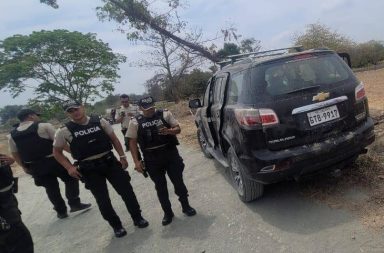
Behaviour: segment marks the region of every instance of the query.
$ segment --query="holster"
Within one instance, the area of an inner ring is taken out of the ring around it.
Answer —
[[[13,188],[12,189],[13,193],[17,193],[18,191],[18,177],[13,177],[13,183],[14,181]]]
[[[11,228],[10,224],[3,218],[0,215],[0,232],[5,232],[10,230]]]

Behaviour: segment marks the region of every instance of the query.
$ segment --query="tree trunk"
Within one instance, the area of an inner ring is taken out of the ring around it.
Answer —
[[[216,63],[219,59],[201,46],[197,44],[191,43],[173,34],[167,30],[159,26],[155,20],[151,16],[147,17],[138,11],[136,12],[132,6],[127,6],[130,4],[124,4],[118,0],[108,0],[112,3],[116,5],[120,9],[124,10],[126,16],[130,17],[134,17],[139,20],[148,25],[154,30],[158,32],[168,38],[172,39],[177,43],[188,47],[197,52],[202,56]]]

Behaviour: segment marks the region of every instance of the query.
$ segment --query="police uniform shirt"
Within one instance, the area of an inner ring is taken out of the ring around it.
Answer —
[[[133,118],[130,122],[128,130],[125,137],[137,139],[138,125],[136,118]],[[167,110],[164,110],[163,113],[163,117],[166,122],[172,127],[178,126],[179,124],[180,123],[176,120],[171,112]]]
[[[129,126],[130,120],[132,116],[129,116],[129,114],[132,114],[134,116],[138,115],[140,113],[139,108],[138,106],[130,104],[128,107],[121,106],[121,107],[117,109],[116,114],[116,116],[117,114],[120,120],[121,116],[121,112],[124,112],[125,114],[124,120],[121,123],[122,130],[123,129],[127,129]]]
[[[57,148],[62,148],[67,144],[71,145],[70,144],[72,141],[73,137],[71,133],[67,127],[63,126],[56,131],[54,139],[53,146]],[[108,136],[114,132],[114,131],[111,125],[103,118],[100,119],[100,124],[102,128],[102,129]],[[101,157],[110,152],[111,151],[107,151],[102,153],[91,156],[83,160],[92,160],[97,159]],[[90,117],[87,117],[87,120],[81,125],[86,125],[89,123]]]
[[[55,132],[56,131],[52,124],[48,123],[39,123],[37,132],[38,132],[39,137],[46,139],[53,140],[54,140]],[[32,121],[24,121],[26,122],[21,122],[19,126],[15,129],[18,131],[24,131],[28,129],[34,122]],[[12,135],[8,135],[9,150],[14,153],[18,152],[18,150],[16,144],[11,136]]]

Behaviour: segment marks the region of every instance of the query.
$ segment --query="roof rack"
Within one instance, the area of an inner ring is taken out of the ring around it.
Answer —
[[[263,56],[256,56],[256,55],[279,51],[286,50],[294,49],[297,52],[303,51],[303,47],[300,45],[301,46],[296,46],[292,47],[282,48],[270,50],[255,52],[246,53],[240,54],[230,55],[226,57],[229,60],[224,60],[216,63],[219,64],[221,68],[230,63],[232,64],[238,59],[243,58],[247,56],[255,55],[255,58],[261,57]],[[267,54],[269,55],[273,55],[280,54],[282,53],[278,53],[274,54]]]

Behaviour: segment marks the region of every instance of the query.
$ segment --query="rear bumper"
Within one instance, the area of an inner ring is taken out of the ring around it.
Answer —
[[[372,143],[375,139],[373,123],[373,119],[369,118],[363,124],[352,132],[347,132],[342,135],[328,139],[322,142],[313,144],[294,147],[288,149],[277,151],[271,151],[266,149],[253,151],[250,156],[242,155],[239,158],[245,169],[246,174],[250,179],[267,184],[276,182],[291,178],[297,178],[307,174],[315,173],[330,169],[337,165],[341,165],[353,159],[359,155],[365,147]]]

